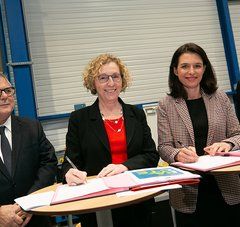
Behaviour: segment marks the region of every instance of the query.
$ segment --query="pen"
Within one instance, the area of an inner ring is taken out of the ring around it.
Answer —
[[[69,163],[74,169],[78,169],[75,165],[68,157],[69,156],[65,156],[66,159]]]
[[[187,149],[189,149],[188,146],[187,146],[181,142],[179,141],[177,141],[179,145]],[[207,155],[207,152],[204,152],[204,155]],[[227,155],[226,154],[226,156],[227,156]]]
[[[193,149],[189,148],[190,147],[184,144],[180,141],[177,141],[181,147],[182,146],[184,148],[189,149],[187,150],[191,150]],[[206,155],[206,152],[205,153]]]
[[[188,149],[188,146],[187,146],[181,142],[179,141],[177,141],[179,145],[183,147]]]
[[[66,159],[69,163],[74,169],[78,169],[74,163],[67,157],[69,156],[65,156]],[[87,183],[87,182],[86,178],[83,183]]]

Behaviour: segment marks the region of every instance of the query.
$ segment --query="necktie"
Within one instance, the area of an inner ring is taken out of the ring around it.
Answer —
[[[11,153],[12,153],[10,145],[8,140],[5,134],[4,129],[5,131],[5,126],[1,126],[0,128],[1,142],[1,150],[3,157],[4,163],[8,170],[11,176]]]

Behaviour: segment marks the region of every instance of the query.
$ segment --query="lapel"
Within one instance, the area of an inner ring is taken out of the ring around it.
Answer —
[[[98,103],[98,98],[90,107],[89,114],[90,118],[90,122],[91,128],[95,134],[104,145],[109,152],[110,152],[110,149],[107,134],[105,130],[104,123],[103,123],[99,108]]]
[[[215,107],[214,98],[211,96],[204,93],[202,95],[205,105],[207,113],[208,119],[208,130],[207,145],[210,145],[214,135],[215,121]]]
[[[123,110],[124,121],[126,133],[127,146],[128,146],[132,138],[133,138],[135,121],[134,115],[130,108],[120,99],[119,100],[122,106]]]
[[[2,159],[0,159],[0,170],[7,178],[12,179],[12,178],[14,175],[15,170],[17,161],[17,156],[19,149],[20,144],[21,136],[20,128],[18,120],[13,114],[11,117],[12,139],[12,174],[13,172],[12,177],[10,176],[9,172],[8,172],[6,167],[2,161]]]
[[[0,172],[2,172],[2,173],[6,178],[11,179],[11,177],[8,171],[1,158],[0,159]]]
[[[12,115],[12,149],[12,165],[13,177],[14,175],[20,152],[20,148],[22,143],[21,138],[22,140],[21,123],[18,118]],[[26,138],[29,139],[31,138]]]
[[[193,128],[191,120],[188,109],[186,103],[184,99],[178,98],[177,100],[176,98],[175,104],[177,111],[181,118],[183,122],[189,133],[191,140],[193,144],[194,145],[195,145],[194,134]]]

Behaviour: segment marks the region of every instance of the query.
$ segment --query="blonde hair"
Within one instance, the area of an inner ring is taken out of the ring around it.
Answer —
[[[91,93],[95,95],[97,93],[94,82],[96,77],[99,76],[99,71],[102,66],[111,62],[113,62],[117,64],[119,68],[122,79],[122,90],[120,91],[125,91],[126,88],[130,85],[131,77],[130,73],[127,68],[120,59],[111,54],[102,54],[100,55],[89,62],[89,63],[86,67],[82,75],[83,77],[83,84],[87,89],[91,91]]]
[[[6,80],[9,84],[9,85],[13,86],[12,85],[5,74],[2,72],[0,72],[0,77],[1,77]]]

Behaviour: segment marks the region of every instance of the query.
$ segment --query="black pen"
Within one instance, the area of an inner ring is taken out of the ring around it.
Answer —
[[[78,169],[74,163],[67,157],[69,156],[65,156],[66,159],[72,167],[72,168],[77,169]],[[87,183],[87,182],[86,178],[83,183]]]
[[[181,142],[179,141],[177,141],[179,145],[183,147],[184,148],[188,149],[189,150],[193,150],[188,148],[190,147],[188,146],[187,146]],[[208,153],[205,152],[204,154],[206,155]]]
[[[187,146],[181,142],[179,141],[177,141],[179,145],[187,149],[188,149],[188,146]]]

